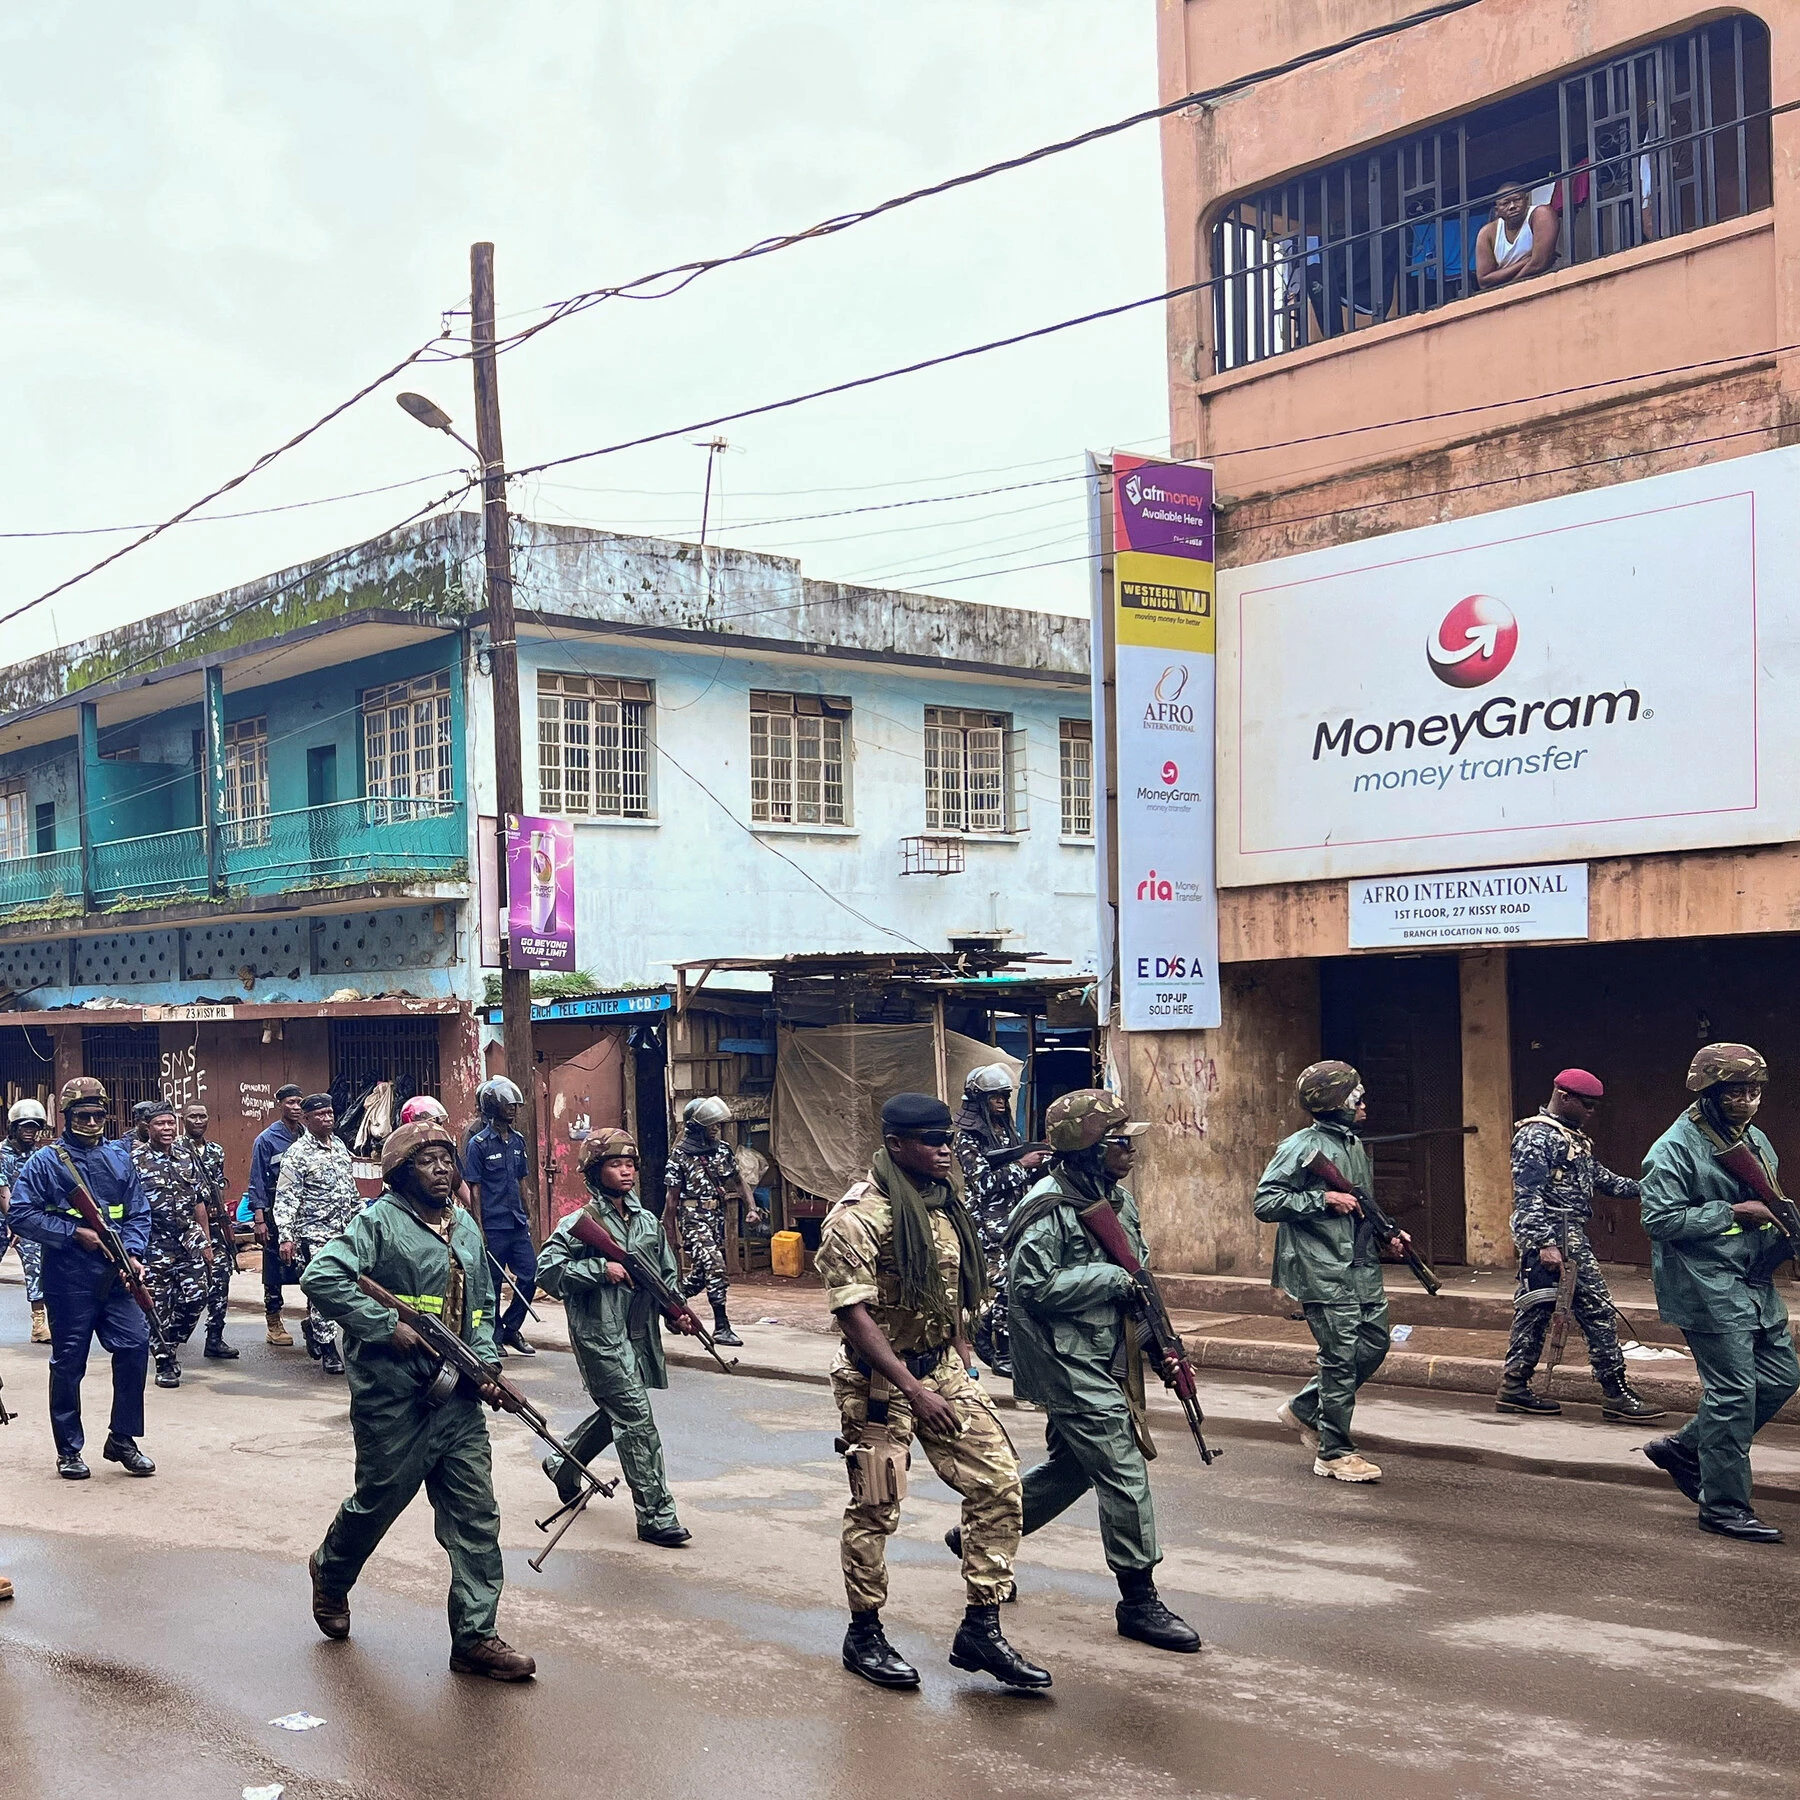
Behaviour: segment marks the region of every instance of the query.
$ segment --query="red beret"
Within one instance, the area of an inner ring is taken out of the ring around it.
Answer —
[[[1603,1098],[1605,1090],[1602,1083],[1591,1073],[1577,1068],[1570,1068],[1561,1072],[1555,1077],[1554,1086],[1573,1095],[1596,1100]]]

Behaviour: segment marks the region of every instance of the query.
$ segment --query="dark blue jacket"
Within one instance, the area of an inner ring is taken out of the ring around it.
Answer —
[[[285,1151],[302,1136],[303,1128],[290,1127],[285,1119],[278,1118],[256,1138],[253,1146],[247,1194],[252,1213],[272,1207],[282,1157]]]
[[[520,1182],[530,1172],[525,1141],[517,1130],[501,1131],[492,1123],[485,1123],[470,1137],[464,1153],[463,1172],[473,1194],[477,1195],[483,1229],[491,1230],[509,1225],[528,1226]]]
[[[97,1205],[104,1211],[130,1255],[142,1258],[150,1244],[150,1205],[130,1152],[130,1139],[112,1140],[88,1149],[66,1136],[34,1151],[21,1168],[13,1189],[8,1224],[21,1236],[43,1245],[47,1253],[89,1256],[100,1262],[100,1253],[81,1250],[72,1241],[81,1221],[70,1199],[74,1185],[55,1152],[65,1148]]]

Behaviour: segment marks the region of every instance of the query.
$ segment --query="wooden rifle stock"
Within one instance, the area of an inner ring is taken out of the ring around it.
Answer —
[[[146,1317],[154,1350],[159,1357],[173,1356],[174,1347],[169,1341],[148,1288],[118,1234],[84,1183],[65,1146],[58,1142],[53,1151],[73,1185],[71,1197],[83,1224],[99,1238],[102,1252],[127,1292]]]
[[[694,1336],[726,1373],[733,1370],[736,1359],[727,1362],[720,1354],[714,1339],[684,1300],[643,1257],[626,1249],[585,1209],[572,1215],[571,1233],[584,1245],[625,1269],[633,1286],[650,1295],[662,1313],[682,1334]]]
[[[1411,1271],[1429,1294],[1436,1295],[1442,1284],[1409,1244],[1401,1241],[1401,1231],[1396,1221],[1381,1208],[1370,1193],[1351,1184],[1330,1158],[1320,1150],[1307,1166],[1306,1171],[1331,1191],[1350,1196],[1356,1201],[1363,1215],[1383,1242],[1398,1250]]]
[[[1732,1175],[1751,1196],[1765,1205],[1776,1219],[1785,1242],[1761,1248],[1747,1273],[1747,1279],[1759,1282],[1770,1280],[1775,1269],[1791,1257],[1800,1260],[1800,1210],[1781,1190],[1747,1142],[1741,1142],[1715,1154],[1719,1165]]]
[[[1160,1370],[1180,1403],[1203,1463],[1209,1466],[1221,1452],[1209,1448],[1203,1435],[1204,1415],[1198,1397],[1197,1379],[1184,1344],[1174,1329],[1154,1277],[1135,1254],[1117,1213],[1108,1202],[1102,1201],[1076,1211],[1080,1222],[1108,1258],[1132,1278],[1135,1291],[1133,1304],[1150,1337]]]

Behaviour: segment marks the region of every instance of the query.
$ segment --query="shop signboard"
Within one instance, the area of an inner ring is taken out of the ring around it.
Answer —
[[[1215,634],[1213,480],[1211,467],[1150,462],[1121,452],[1113,457],[1114,557],[1113,625],[1116,738],[1111,757],[1117,792],[1118,987],[1122,1024],[1131,1030],[1175,1030],[1220,1025],[1217,904],[1214,874],[1214,668]]]
[[[1588,872],[1586,863],[1440,872],[1423,875],[1363,877],[1348,882],[1349,948],[1418,948],[1584,939],[1588,933]]]
[[[1220,883],[1230,886],[1572,860],[1800,838],[1800,788],[1782,776],[1800,752],[1800,710],[1788,703],[1800,674],[1800,450],[1780,450],[1223,572],[1220,578]]]
[[[506,815],[506,853],[508,956],[512,968],[571,971],[575,968],[573,833],[569,821],[545,816]]]

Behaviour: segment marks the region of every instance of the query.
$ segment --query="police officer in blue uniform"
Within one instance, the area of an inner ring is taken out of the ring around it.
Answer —
[[[496,1321],[496,1341],[502,1348],[527,1357],[536,1353],[521,1333],[527,1306],[535,1291],[537,1263],[521,1186],[529,1171],[526,1142],[513,1125],[523,1107],[523,1094],[513,1082],[503,1076],[483,1083],[476,1094],[483,1122],[471,1135],[464,1150],[463,1173],[478,1208],[478,1218],[495,1268],[506,1273],[514,1290],[510,1301]]]
[[[108,1267],[96,1233],[82,1223],[71,1199],[74,1185],[58,1154],[64,1152],[134,1260],[147,1254],[150,1231],[150,1206],[130,1153],[130,1140],[105,1141],[108,1101],[104,1086],[94,1077],[78,1076],[65,1083],[59,1099],[64,1128],[62,1138],[36,1150],[20,1169],[8,1223],[22,1236],[43,1245],[43,1285],[51,1335],[49,1406],[61,1477],[87,1480],[79,1392],[93,1337],[112,1358],[113,1400],[103,1456],[136,1477],[154,1474],[155,1464],[135,1443],[144,1426],[144,1390],[149,1361],[149,1332],[144,1314]]]
[[[303,1134],[301,1110],[302,1088],[290,1082],[278,1088],[275,1096],[280,1115],[258,1135],[253,1145],[247,1193],[255,1240],[262,1248],[267,1343],[274,1347],[292,1347],[294,1342],[283,1321],[284,1282],[288,1272],[281,1255],[279,1234],[271,1218],[283,1155]]]

